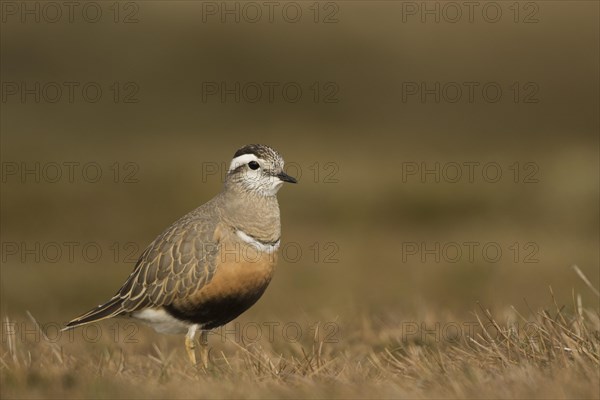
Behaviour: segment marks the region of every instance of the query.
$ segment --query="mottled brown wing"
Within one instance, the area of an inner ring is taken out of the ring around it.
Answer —
[[[130,312],[153,306],[170,305],[175,299],[184,297],[198,290],[211,280],[217,266],[217,256],[219,249],[219,236],[217,226],[208,218],[184,218],[174,224],[149,245],[140,257],[134,270],[116,296],[122,299],[122,312]]]

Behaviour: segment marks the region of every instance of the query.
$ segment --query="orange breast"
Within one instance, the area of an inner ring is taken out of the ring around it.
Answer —
[[[248,309],[261,297],[272,278],[277,258],[277,252],[270,254],[259,251],[248,245],[238,242],[239,244],[229,246],[222,246],[217,263],[218,265],[211,281],[196,292],[183,299],[177,300],[165,309],[175,316],[199,324],[205,329],[211,329],[229,322]]]

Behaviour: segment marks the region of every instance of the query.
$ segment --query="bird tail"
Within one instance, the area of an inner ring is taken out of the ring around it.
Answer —
[[[101,305],[78,317],[66,324],[62,331],[68,330],[79,326],[117,316],[123,313],[124,311],[122,307],[122,299],[116,295],[106,303]]]

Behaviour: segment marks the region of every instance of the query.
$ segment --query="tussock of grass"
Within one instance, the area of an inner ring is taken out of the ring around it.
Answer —
[[[328,397],[464,397],[523,398],[542,397],[565,398],[598,398],[600,360],[600,311],[584,308],[578,295],[573,294],[573,304],[568,307],[557,304],[550,288],[552,307],[531,313],[527,318],[513,308],[511,318],[504,323],[482,306],[473,314],[477,323],[472,332],[455,340],[447,335],[441,338],[431,333],[406,337],[391,323],[366,316],[343,329],[349,333],[336,343],[326,342],[318,326],[309,342],[287,343],[276,351],[269,342],[246,344],[228,340],[221,349],[213,348],[211,355],[213,363],[208,371],[190,366],[178,341],[165,345],[154,344],[157,337],[149,333],[141,337],[141,343],[135,346],[105,340],[98,343],[65,343],[49,340],[40,329],[40,340],[25,340],[3,328],[1,354],[2,398],[27,397],[204,397],[271,397],[275,396]],[[4,327],[14,322],[5,317]],[[31,323],[37,323],[30,314]],[[140,352],[138,346],[147,346]]]

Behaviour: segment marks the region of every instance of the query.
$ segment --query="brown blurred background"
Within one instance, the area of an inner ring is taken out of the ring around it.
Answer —
[[[244,318],[248,320],[311,318],[351,320],[362,313],[417,319],[433,310],[467,317],[477,301],[497,309],[547,304],[550,285],[561,302],[572,303],[572,290],[581,293],[586,304],[597,300],[570,268],[576,263],[596,285],[599,279],[598,138],[598,3],[586,1],[520,3],[516,11],[512,2],[494,2],[502,13],[497,23],[485,20],[478,5],[471,23],[465,7],[458,22],[444,3],[426,3],[439,11],[439,23],[419,9],[422,3],[345,1],[328,3],[296,2],[283,18],[284,3],[278,3],[270,23],[266,7],[255,24],[255,10],[233,1],[228,3],[240,16],[220,15],[221,2],[122,2],[116,13],[112,2],[95,2],[103,14],[96,24],[85,20],[79,7],[71,23],[64,7],[62,18],[53,24],[55,12],[38,3],[40,21],[3,2],[1,41],[2,249],[1,314],[18,317],[28,310],[41,321],[63,322],[110,297],[133,268],[132,260],[163,228],[219,191],[222,179],[212,167],[227,165],[236,149],[247,143],[267,143],[280,151],[301,183],[280,191],[284,241],[289,245],[273,282],[262,300]],[[408,174],[414,166],[431,168],[439,162],[441,178]],[[487,242],[503,250],[498,262],[489,262],[480,251]],[[495,183],[480,169],[487,162],[501,167],[502,177]],[[280,91],[286,85],[302,89],[302,97],[294,103]],[[454,253],[443,254],[441,248],[457,242],[465,252],[453,262]],[[494,103],[481,92],[483,86],[500,89],[502,97]],[[473,260],[468,259],[463,242],[477,242]],[[240,82],[240,100],[217,87],[233,88]],[[454,162],[463,167],[461,180],[452,183]],[[414,88],[434,89],[438,81],[440,99]],[[478,163],[471,183],[465,163]],[[439,262],[422,248],[434,249],[440,243]],[[303,12],[299,22],[287,22],[297,8]],[[103,92],[98,102],[89,101],[98,86]],[[73,182],[64,163],[75,163]],[[102,176],[98,182],[90,182],[99,166]],[[56,164],[62,166],[61,177],[54,182]],[[264,91],[254,103],[256,84]],[[268,85],[275,87],[273,100],[268,99]],[[475,87],[472,102],[468,97],[468,85]],[[64,91],[56,103],[56,84]],[[407,253],[415,244],[421,247],[417,254]],[[459,99],[454,96],[457,85],[464,91]],[[23,167],[39,171],[22,175]],[[97,247],[103,254],[92,262]],[[70,102],[68,85],[75,88]]]

